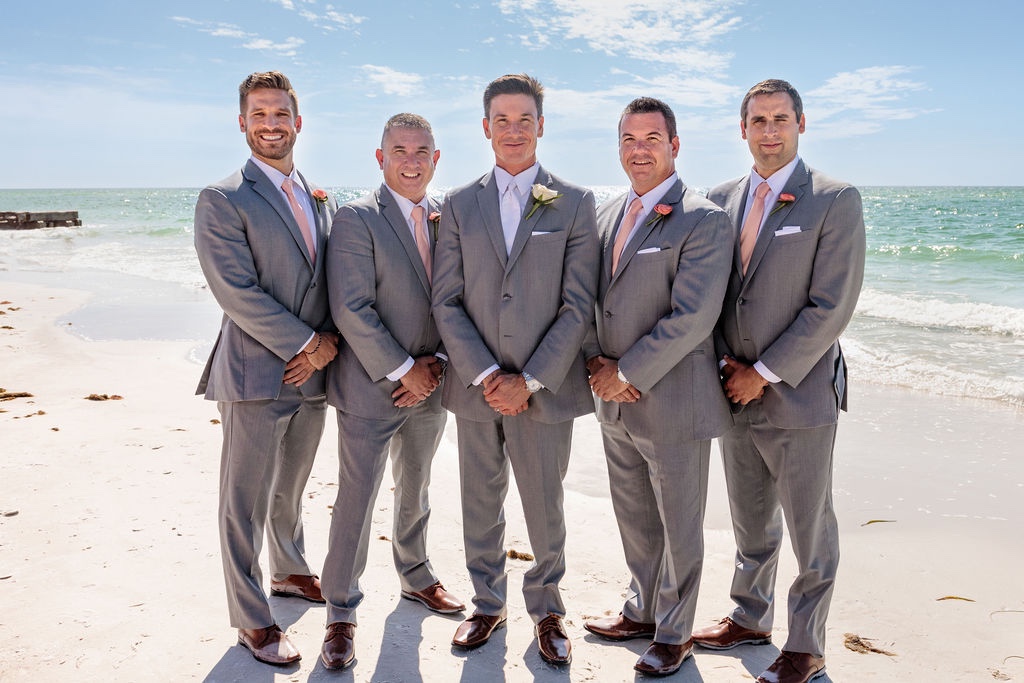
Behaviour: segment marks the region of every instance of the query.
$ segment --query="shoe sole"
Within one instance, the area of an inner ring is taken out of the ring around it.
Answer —
[[[402,591],[401,593],[401,597],[408,600],[418,602],[429,610],[439,614],[456,614],[465,610],[465,606],[446,610],[438,609],[430,606],[427,602],[420,598]]]
[[[592,629],[586,624],[584,624],[584,629],[590,633],[608,641],[617,642],[621,642],[634,639],[643,638],[653,638],[654,634],[654,631],[648,632],[638,632],[628,635],[624,635],[616,636],[603,633]]]
[[[477,648],[487,643],[494,632],[501,628],[505,627],[507,619],[503,619],[497,623],[488,635],[486,639],[484,639],[479,642],[471,644],[463,644],[453,640],[452,642],[452,646],[463,650],[469,650]]]
[[[303,599],[316,604],[325,604],[327,600],[323,599],[319,600],[297,593],[288,592],[272,588],[270,592],[272,596],[281,597],[286,597]]]
[[[724,646],[720,645],[710,644],[694,639],[694,644],[701,646],[702,648],[719,651],[729,650],[742,645],[765,645],[771,643],[771,637],[759,638],[742,640],[734,642]]]

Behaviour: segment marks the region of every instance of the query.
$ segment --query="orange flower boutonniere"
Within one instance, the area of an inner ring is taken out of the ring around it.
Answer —
[[[317,188],[311,193],[314,200],[316,200],[316,206],[318,207],[321,205],[326,204],[329,198],[327,192],[321,188]]]
[[[777,202],[775,206],[769,215],[773,214],[789,204],[795,201],[794,195],[787,193],[781,193],[778,198]]]
[[[672,207],[665,204],[656,204],[653,210],[654,216],[644,225],[649,226],[653,225],[672,212]]]

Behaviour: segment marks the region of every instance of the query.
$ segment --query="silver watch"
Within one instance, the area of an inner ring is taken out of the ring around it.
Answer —
[[[541,382],[528,373],[524,372],[523,371],[522,376],[525,381],[527,389],[531,394],[535,393],[543,388],[543,386]]]
[[[626,378],[622,372],[621,369],[617,369],[617,377],[619,381],[623,383],[628,384],[630,383]]]

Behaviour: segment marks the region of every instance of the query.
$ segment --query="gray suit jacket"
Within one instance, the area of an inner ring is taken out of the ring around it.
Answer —
[[[214,297],[224,312],[221,329],[196,391],[211,400],[224,401],[276,399],[280,394],[285,366],[315,331],[333,329],[329,314],[323,254],[336,202],[330,196],[325,205],[311,198],[316,219],[317,243],[316,263],[312,264],[299,228],[285,199],[263,172],[250,159],[241,171],[201,191],[195,210],[195,245],[200,264]],[[318,371],[299,388],[305,397],[325,394],[324,371]],[[310,193],[310,185],[300,176],[304,188]]]
[[[597,399],[598,421],[611,423],[620,418],[631,433],[656,437],[658,441],[701,440],[720,436],[732,423],[728,404],[721,390],[712,332],[720,313],[732,257],[731,226],[727,214],[677,180],[660,201],[673,210],[664,218],[653,212],[638,219],[638,230],[624,249],[616,275],[610,274],[615,231],[624,214],[626,193],[599,206],[597,217],[600,240],[604,248],[595,323],[584,349],[587,358],[600,354],[618,360],[621,372],[643,395],[637,403],[607,402]]]
[[[865,232],[860,195],[857,189],[806,167],[801,159],[783,191],[794,196],[793,202],[772,209],[759,234],[745,278],[741,274],[738,237],[749,186],[749,175],[717,186],[708,197],[733,217],[735,248],[734,263],[716,338],[718,354],[729,354],[745,362],[761,361],[783,381],[768,386],[762,400],[766,419],[779,428],[807,428],[836,423],[840,407],[846,408],[846,372],[838,338],[853,315],[863,279],[865,256]],[[781,230],[793,226],[800,230]]]
[[[506,255],[496,183],[491,172],[476,181],[451,191],[445,199],[435,260],[433,301],[435,318],[450,357],[449,374],[443,390],[443,404],[458,416],[479,421],[495,420],[496,415],[483,398],[481,388],[470,383],[493,363],[510,372],[529,372],[546,387],[532,396],[526,416],[544,423],[560,422],[594,411],[581,346],[592,319],[598,276],[599,248],[595,227],[595,206],[592,192],[561,180],[541,167],[535,181],[563,195],[526,218],[531,202],[520,222],[510,255]]]
[[[379,419],[398,416],[402,409],[394,407],[391,394],[401,383],[387,379],[387,375],[403,364],[409,356],[417,357],[436,353],[441,347],[440,337],[431,315],[430,284],[414,238],[396,201],[386,186],[381,185],[375,192],[341,207],[336,214],[327,247],[327,274],[333,318],[343,338],[337,359],[328,367],[328,402],[335,407],[364,418]],[[430,412],[441,413],[440,391],[436,391],[424,402]],[[431,213],[440,209],[436,202],[429,200]]]

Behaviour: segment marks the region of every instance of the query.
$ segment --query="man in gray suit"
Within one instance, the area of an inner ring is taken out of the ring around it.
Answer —
[[[584,346],[603,437],[613,504],[631,580],[629,595],[619,616],[588,621],[584,628],[611,641],[653,636],[653,641],[634,666],[642,673],[662,676],[676,672],[692,651],[692,630],[703,559],[703,526],[711,442],[731,425],[729,407],[721,391],[712,333],[722,306],[732,254],[731,226],[726,213],[684,185],[675,171],[679,144],[673,110],[660,100],[644,97],[632,101],[624,110],[618,125],[620,161],[632,185],[627,193],[600,205],[597,216],[599,233],[604,250],[595,325]]]
[[[426,533],[430,511],[428,493],[431,463],[440,441],[446,419],[438,391],[445,362],[439,334],[431,316],[431,280],[435,222],[440,206],[425,194],[439,158],[429,123],[418,115],[402,113],[388,119],[376,157],[384,175],[384,184],[371,194],[341,207],[335,216],[327,250],[327,267],[332,315],[344,341],[328,373],[328,403],[337,408],[339,440],[339,479],[323,576],[324,594],[328,602],[327,631],[321,656],[326,669],[343,669],[353,662],[356,609],[364,597],[358,582],[365,568],[373,508],[390,448],[395,485],[392,548],[403,596],[441,614],[462,611],[465,605],[447,592],[434,573],[426,552]]]
[[[266,520],[273,593],[322,602],[318,580],[305,561],[300,501],[323,429],[326,410],[323,368],[336,356],[337,340],[329,315],[323,253],[335,204],[323,189],[313,189],[294,167],[292,151],[301,126],[296,97],[287,78],[277,71],[251,74],[239,87],[240,105],[239,125],[253,154],[242,170],[201,191],[195,211],[195,246],[205,278],[224,314],[220,332],[196,392],[218,402],[223,428],[219,515],[220,539],[231,623],[239,630],[239,642],[259,660],[278,665],[294,663],[301,656],[274,621],[263,587],[259,559]]]
[[[766,80],[752,87],[742,102],[740,127],[755,162],[750,173],[714,188],[708,197],[732,216],[738,244],[716,339],[726,394],[734,406],[735,426],[721,439],[737,552],[731,595],[737,607],[716,626],[693,633],[694,641],[713,650],[770,642],[773,621],[775,580],[785,518],[800,572],[789,590],[788,640],[776,660],[757,680],[772,683],[801,683],[823,675],[826,621],[839,559],[837,524],[832,502],[833,447],[839,410],[846,408],[846,370],[838,339],[853,315],[862,282],[865,256],[865,232],[858,190],[807,167],[797,154],[799,136],[806,128],[800,94],[786,81]]]
[[[535,623],[540,655],[551,663],[569,662],[571,646],[561,622],[565,612],[558,585],[565,571],[562,481],[568,465],[573,419],[595,409],[580,348],[593,315],[599,261],[593,194],[551,174],[537,163],[536,148],[543,131],[543,88],[537,79],[522,74],[499,77],[485,88],[483,129],[495,154],[495,168],[483,177],[448,193],[443,206],[435,264],[434,315],[452,363],[442,394],[443,404],[457,416],[465,550],[474,590],[475,613],[458,628],[452,644],[463,649],[482,645],[506,619],[506,588],[503,506],[512,465],[536,562],[524,575],[525,606]]]

